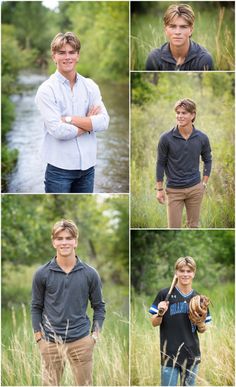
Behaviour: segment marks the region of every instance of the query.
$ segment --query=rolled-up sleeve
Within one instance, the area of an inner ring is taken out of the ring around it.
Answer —
[[[100,90],[96,83],[90,79],[86,79],[89,83],[90,95],[90,108],[93,106],[98,106],[101,108],[101,112],[99,114],[90,116],[90,118],[92,122],[92,127],[94,132],[103,131],[108,129],[110,119],[108,113],[104,104],[102,100],[102,96],[101,95]]]
[[[44,124],[47,131],[49,133],[54,137],[59,140],[70,140],[78,136],[78,130],[76,126],[69,124],[61,122],[61,113],[57,105],[52,89],[48,86],[42,85],[38,90],[35,98],[35,102],[43,118]]]

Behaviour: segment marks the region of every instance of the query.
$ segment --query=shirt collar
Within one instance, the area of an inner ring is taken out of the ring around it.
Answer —
[[[56,70],[55,75],[58,80],[62,83],[69,83],[69,80],[62,75],[58,70]],[[76,73],[76,83],[79,79],[79,75],[80,74]]]
[[[49,268],[54,271],[63,271],[57,263],[56,260],[56,256],[54,256],[50,262]],[[72,271],[74,271],[82,269],[84,267],[82,263],[82,262],[78,256],[76,256],[77,261]]]
[[[183,138],[183,137],[180,133],[178,128],[177,126],[173,128],[173,135],[174,137]],[[191,138],[199,135],[199,134],[195,127],[194,126],[193,124],[193,129],[191,134],[189,138]]]
[[[166,43],[161,47],[162,59],[163,59],[168,62],[174,64],[176,64],[176,61],[172,55],[172,54],[170,50],[170,43]],[[190,39],[190,44],[188,53],[183,64],[184,64],[195,57],[196,57],[197,53],[196,47],[196,43],[194,42]]]

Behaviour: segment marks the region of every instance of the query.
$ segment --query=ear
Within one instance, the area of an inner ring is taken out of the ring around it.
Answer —
[[[56,250],[55,242],[53,238],[52,241],[52,245]]]
[[[192,34],[194,30],[194,26],[191,26],[190,29],[189,37],[191,38],[192,36]]]
[[[56,57],[55,59],[55,54],[53,54],[51,55],[52,59],[57,66]]]

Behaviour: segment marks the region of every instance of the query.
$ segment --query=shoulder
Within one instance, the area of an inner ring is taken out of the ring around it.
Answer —
[[[197,55],[200,65],[203,65],[208,66],[208,69],[212,69],[213,65],[213,61],[212,56],[208,50],[204,47],[197,43],[193,41],[191,41],[191,51]]]
[[[95,81],[94,82],[91,78],[87,78],[83,76],[82,75],[77,73],[80,81],[87,89],[90,92],[98,91],[99,90],[99,86],[97,85]]]
[[[95,279],[100,278],[98,273],[97,270],[93,267],[84,262],[80,261],[80,263],[82,266],[84,270],[84,271],[89,278],[91,280]]]
[[[161,134],[160,139],[161,142],[168,142],[171,137],[172,139],[174,128],[173,128],[170,130],[166,131]]]
[[[45,264],[41,266],[36,270],[34,274],[34,278],[37,280],[42,279],[46,277],[49,271],[49,266],[50,268],[51,261],[50,261]]]
[[[49,78],[40,85],[37,91],[37,95],[44,94],[44,93],[48,93],[57,87],[59,82],[55,75],[56,74],[52,74]]]
[[[151,51],[148,55],[148,57],[146,63],[146,70],[158,70],[161,64],[162,60],[161,61],[161,56],[163,48],[166,45],[164,45],[159,48],[156,48],[152,50]]]
[[[196,129],[195,128],[196,132],[201,139],[202,141],[207,142],[209,141],[209,139],[207,135],[208,134],[206,134],[202,131],[198,129]]]

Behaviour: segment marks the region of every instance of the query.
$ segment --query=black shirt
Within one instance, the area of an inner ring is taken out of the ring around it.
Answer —
[[[190,367],[194,364],[198,364],[201,360],[201,356],[199,344],[199,340],[196,326],[192,324],[188,316],[189,308],[188,304],[191,298],[197,294],[195,290],[193,290],[187,295],[182,294],[179,289],[175,287],[172,292],[169,302],[169,306],[167,311],[163,317],[160,327],[160,338],[161,364],[164,366],[173,367],[173,366],[177,367],[187,363],[187,366]],[[164,301],[169,289],[167,288],[161,290],[157,295],[149,311],[152,314],[156,314],[158,310],[158,304],[162,301]],[[205,322],[209,322],[211,318],[208,311],[208,316]]]
[[[158,153],[156,169],[156,181],[163,181],[164,173],[166,174],[167,180],[167,188],[186,188],[191,187],[199,183],[201,179],[199,168],[200,155],[204,163],[203,170],[203,176],[210,176],[212,161],[210,144],[207,135],[193,127],[193,130],[190,136],[187,140],[181,135],[177,126],[171,130],[161,135],[158,146]]]
[[[213,62],[211,54],[203,47],[195,42],[190,40],[190,46],[188,54],[183,64],[177,65],[175,60],[170,50],[170,44],[166,43],[159,48],[152,50],[148,56],[146,63],[146,70],[155,71],[155,70],[162,71],[196,71],[213,70]]]

